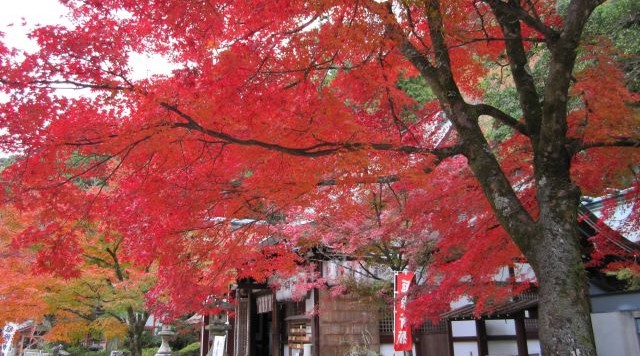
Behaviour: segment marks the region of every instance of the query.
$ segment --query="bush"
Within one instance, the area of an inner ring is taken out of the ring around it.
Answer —
[[[154,356],[158,350],[158,347],[152,347],[150,348],[146,348],[142,350],[142,356]]]
[[[196,342],[186,346],[178,351],[174,351],[173,354],[176,356],[199,356],[200,348],[200,342]],[[159,347],[153,347],[151,348],[146,348],[142,350],[142,356],[154,356],[158,350]]]
[[[151,348],[155,347],[157,351],[157,349],[161,344],[161,340],[160,336],[156,335],[154,335],[154,331],[147,330],[141,334],[141,344],[143,349],[146,348]]]
[[[64,350],[70,353],[71,355],[76,356],[108,356],[107,352],[105,351],[92,351],[84,347],[78,346],[69,346],[64,348]]]
[[[199,342],[195,342],[186,346],[182,349],[180,350],[175,353],[176,356],[198,356],[200,351],[200,344]]]

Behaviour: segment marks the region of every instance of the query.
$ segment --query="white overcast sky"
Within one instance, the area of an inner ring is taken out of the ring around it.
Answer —
[[[30,50],[36,50],[35,42],[28,39],[27,33],[38,25],[57,24],[68,24],[70,23],[66,16],[67,12],[65,7],[59,4],[57,0],[0,0],[0,32],[4,32],[4,42],[9,46],[14,46],[21,49]],[[131,64],[134,69],[134,79],[140,79],[155,74],[168,74],[175,66],[170,65],[168,61],[159,56],[149,56],[138,54],[132,54],[131,59]]]
[[[55,0],[0,0],[0,31],[5,33],[5,43],[21,48],[28,49],[32,49],[34,45],[27,39],[26,34],[29,30],[33,29],[36,24],[49,24],[64,23],[64,17],[66,13],[66,9]],[[28,24],[26,26],[22,26],[23,20]]]
[[[4,33],[0,40],[8,46],[30,51],[38,50],[36,43],[28,38],[27,34],[39,25],[60,24],[69,24],[70,22],[66,17],[67,13],[66,8],[54,0],[0,0],[0,32]],[[168,74],[176,66],[171,64],[165,59],[159,56],[150,56],[139,54],[131,54],[131,64],[133,68],[133,79],[143,79],[155,74]],[[85,94],[66,91],[63,95],[72,97]],[[7,96],[0,92],[0,103],[9,100]],[[0,151],[0,158],[7,157],[10,153]],[[4,130],[0,129],[0,135],[5,134]]]

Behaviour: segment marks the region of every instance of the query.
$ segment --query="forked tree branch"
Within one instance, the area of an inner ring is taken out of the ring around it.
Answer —
[[[553,47],[559,36],[559,33],[554,29],[548,26],[537,17],[532,15],[522,7],[518,2],[512,1],[507,2],[500,0],[485,0],[483,1],[493,8],[504,13],[514,15],[517,19],[521,20],[529,26],[542,34],[545,38],[549,47]]]
[[[496,119],[526,136],[529,136],[529,131],[526,125],[518,120],[495,107],[487,104],[478,104],[473,106],[477,109],[478,115],[487,115],[492,117]]]
[[[531,246],[536,232],[535,221],[524,207],[504,174],[497,159],[488,148],[488,144],[478,124],[478,108],[466,102],[462,96],[451,69],[448,49],[445,38],[443,17],[438,0],[429,0],[424,3],[434,55],[433,63],[411,43],[396,20],[389,2],[383,3],[369,2],[368,7],[385,21],[387,34],[390,39],[395,41],[402,53],[424,77],[436,95],[448,118],[453,124],[461,138],[463,155],[467,158],[470,167],[475,175],[501,224],[510,234],[518,246],[524,250]],[[496,110],[493,114],[518,128],[515,122]]]
[[[517,16],[506,11],[501,1],[490,1],[490,5],[493,12],[501,27],[505,40],[506,51],[515,86],[518,93],[519,104],[522,109],[528,133],[536,145],[541,122],[542,122],[542,108],[540,104],[540,98],[535,85],[533,76],[529,69],[528,58],[524,46],[520,22],[518,20]]]
[[[366,150],[395,152],[411,154],[416,154],[435,155],[438,159],[442,159],[456,155],[461,153],[460,148],[456,146],[441,148],[427,148],[418,146],[404,145],[399,145],[388,143],[342,142],[322,142],[312,145],[304,147],[290,147],[275,143],[252,139],[243,139],[224,132],[206,128],[200,125],[197,120],[174,105],[162,102],[160,105],[167,110],[175,114],[187,122],[172,123],[171,127],[193,130],[222,141],[223,143],[244,146],[260,147],[271,151],[275,151],[294,156],[299,156],[316,158],[340,153],[362,151]]]

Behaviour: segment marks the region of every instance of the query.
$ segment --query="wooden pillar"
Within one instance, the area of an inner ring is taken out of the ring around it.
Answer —
[[[256,311],[255,297],[254,296],[251,288],[247,288],[248,311],[248,315],[247,319],[248,323],[248,328],[247,340],[249,355],[256,355],[256,346],[254,342],[254,333],[256,332],[254,323],[253,322],[253,318]]]
[[[20,335],[20,340],[17,347],[18,354],[22,354],[21,353],[24,347],[24,344],[26,336],[24,332],[21,332]]]
[[[312,321],[312,354],[314,356],[321,356],[320,347],[320,324],[318,312],[319,304],[319,292],[318,288],[313,288],[313,304],[315,309],[313,314]]]
[[[424,356],[422,355],[421,344],[421,337],[423,336],[421,332],[420,333],[420,328],[412,328],[412,337],[414,344],[416,352],[416,356]]]
[[[236,327],[235,318],[228,315],[228,320],[231,327],[227,334],[226,351],[225,356],[234,356],[235,354],[235,331]]]
[[[516,333],[516,337],[518,352],[518,356],[528,356],[528,349],[526,331],[525,324],[524,311],[520,311],[516,316],[514,320],[515,322]]]
[[[485,319],[477,319],[476,322],[476,338],[478,346],[478,356],[486,356],[490,353],[488,351],[488,347]]]
[[[280,317],[275,292],[272,295],[272,319],[271,330],[272,356],[282,356],[281,337]]]
[[[449,348],[449,355],[447,356],[453,356],[454,354],[453,336],[452,327],[452,321],[450,320],[446,320],[446,326],[448,338]]]
[[[209,326],[210,316],[207,314],[203,316],[203,322],[201,327],[200,344],[200,356],[205,356],[208,354],[209,348],[209,331],[207,328],[208,324]]]

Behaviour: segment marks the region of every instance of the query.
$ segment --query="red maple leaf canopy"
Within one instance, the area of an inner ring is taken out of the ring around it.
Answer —
[[[534,54],[549,48],[561,66],[548,69],[550,79],[562,67],[572,73],[556,50],[584,19],[565,21],[553,1],[515,2],[451,0],[435,1],[200,1],[64,0],[71,12],[72,26],[41,26],[31,34],[40,48],[31,54],[0,48],[0,80],[8,98],[1,106],[2,150],[19,153],[17,161],[3,172],[7,187],[4,195],[21,209],[38,211],[38,223],[19,238],[49,246],[65,246],[65,254],[74,252],[74,225],[60,222],[93,221],[104,233],[122,236],[129,259],[142,263],[159,262],[159,282],[150,295],[153,303],[173,315],[201,309],[210,295],[222,295],[237,277],[264,281],[271,275],[292,276],[305,267],[299,253],[321,246],[335,254],[356,259],[379,258],[387,247],[396,256],[376,260],[397,269],[423,269],[425,285],[441,287],[417,290],[416,306],[422,313],[439,314],[456,295],[472,295],[479,304],[510,296],[524,287],[497,288],[492,278],[500,268],[520,260],[533,245],[516,236],[544,231],[537,223],[548,216],[546,182],[580,185],[588,195],[600,195],[608,188],[628,188],[637,183],[637,165],[640,160],[638,113],[627,104],[639,100],[623,86],[619,68],[611,59],[616,50],[603,41],[581,51],[582,66],[571,79],[557,81],[559,96],[535,91],[526,60],[544,61]],[[483,102],[485,85],[517,88],[523,113],[507,112]],[[175,68],[166,74],[141,75],[131,68],[131,57],[138,54],[163,56]],[[488,132],[477,117],[488,118],[512,131],[503,140],[479,138]],[[512,84],[489,82],[505,61],[511,64]],[[558,117],[549,114],[552,101],[568,107],[562,90],[575,101]],[[417,77],[425,79],[419,98],[401,82]],[[510,15],[518,25],[515,40],[505,40]],[[66,255],[63,260],[50,256],[54,270],[75,259]],[[551,180],[543,168],[564,173],[563,179]],[[578,203],[573,191],[559,189],[555,196],[575,196],[569,205]],[[562,121],[547,131],[547,117]],[[275,245],[264,242],[268,236],[278,241]]]

